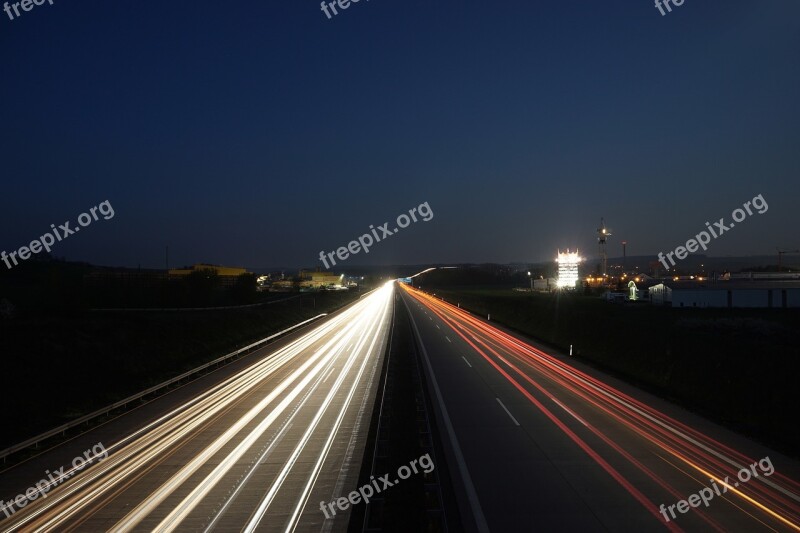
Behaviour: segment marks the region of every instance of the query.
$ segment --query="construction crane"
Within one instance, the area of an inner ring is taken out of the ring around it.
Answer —
[[[607,238],[612,235],[610,231],[605,227],[604,220],[605,219],[601,218],[601,223],[600,228],[597,229],[599,249],[599,251],[602,263],[601,272],[602,276],[605,278],[607,271],[607,257],[606,246]]]
[[[794,249],[796,250],[783,250],[779,248],[776,248],[778,255],[778,272],[781,272],[782,268],[782,256],[785,254],[795,254],[800,253],[800,250]]]

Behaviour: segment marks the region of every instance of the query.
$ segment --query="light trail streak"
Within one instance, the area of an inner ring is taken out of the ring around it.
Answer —
[[[622,457],[673,496],[682,499],[681,492],[665,482],[605,434],[565,405],[566,399],[557,400],[553,395],[554,391],[533,379],[531,375],[540,375],[546,381],[564,389],[574,398],[581,399],[584,409],[587,405],[620,424],[614,431],[623,430],[635,434],[709,479],[718,480],[735,473],[756,461],[637,400],[500,330],[489,325],[457,307],[407,286],[401,285],[406,292],[436,315],[524,395],[529,396],[528,391],[494,361],[494,357],[509,366],[511,371],[537,390],[551,399]],[[795,502],[800,502],[800,484],[777,472],[772,477],[756,477],[746,485],[740,485],[734,493],[749,504],[794,530],[800,530],[800,510]],[[721,526],[698,508],[692,509],[714,529],[723,530]],[[646,508],[655,512],[655,505],[645,498],[640,500]],[[539,408],[538,401],[532,395],[528,398]]]
[[[264,518],[282,483],[290,476],[306,485],[303,493],[289,496],[295,499],[291,521],[296,525],[302,517],[302,511],[336,438],[349,442],[351,423],[343,424],[346,414],[349,421],[356,415],[349,408],[356,394],[366,394],[363,389],[385,347],[394,290],[391,283],[367,295],[282,348],[251,365],[106,448],[110,457],[76,475],[41,499],[18,511],[1,526],[3,531],[68,531],[82,524],[92,524],[93,515],[109,503],[126,502],[112,531],[130,531],[149,524],[148,529],[170,532],[206,517],[199,515],[201,505],[207,508],[209,499],[219,502],[221,482],[237,476],[238,482],[213,521],[201,527],[217,525],[241,515],[229,513],[236,500],[246,488],[265,453],[277,453],[270,443],[258,444],[272,433],[273,444],[287,432],[305,431],[302,446],[294,450],[315,453],[316,462],[311,474],[291,469],[298,455],[290,457],[275,480],[259,519]],[[214,428],[214,438],[189,457],[187,446],[198,433]],[[159,481],[160,466],[166,459],[182,457],[178,470]],[[340,410],[336,392],[346,388],[348,393]],[[309,399],[321,395],[326,398],[323,407]],[[300,422],[313,409],[313,420]],[[233,475],[244,467],[246,475]],[[328,414],[335,403],[337,414]],[[325,422],[324,436],[317,437]],[[270,431],[280,423],[279,431]]]

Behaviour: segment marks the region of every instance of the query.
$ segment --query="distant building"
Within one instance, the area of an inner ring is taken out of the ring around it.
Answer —
[[[773,281],[778,280],[800,280],[800,272],[740,272],[738,273],[731,273],[728,275],[728,279],[733,280],[741,280],[745,279],[750,280],[769,280]]]
[[[557,280],[554,278],[547,278],[543,279],[533,279],[533,289],[536,291],[548,292],[557,289]]]
[[[290,292],[295,290],[296,286],[295,282],[291,280],[285,279],[287,280],[281,280],[273,281],[269,289],[270,292]]]
[[[613,291],[609,290],[604,293],[601,297],[609,302],[622,302],[626,301],[628,297],[628,293],[619,291]]]
[[[579,276],[579,265],[583,258],[579,255],[578,251],[572,252],[568,250],[564,253],[558,251],[558,255],[556,260],[558,264],[558,275],[557,284],[559,288],[575,289]]]
[[[661,283],[653,286],[649,289],[651,303],[679,308],[800,308],[800,282],[789,281],[779,282],[752,282],[724,281],[712,283],[706,283],[673,281]]]
[[[261,275],[256,278],[257,288],[258,292],[268,291],[271,285],[270,275]]]
[[[663,283],[652,285],[649,289],[649,297],[652,304],[657,305],[671,305],[672,301],[672,289]]]
[[[318,289],[325,288],[337,288],[343,286],[344,275],[338,275],[331,272],[305,272],[301,274],[301,280],[299,283],[300,288]]]
[[[175,269],[170,269],[168,272],[170,278],[178,278],[187,276],[195,272],[200,272],[210,270],[214,271],[219,278],[222,286],[230,286],[235,284],[237,278],[243,274],[253,274],[244,268],[234,267],[228,267],[208,264],[198,263],[189,268]]]
[[[301,270],[297,278],[293,279],[284,279],[272,281],[268,290],[272,292],[290,292],[294,291],[309,292],[324,290],[345,290],[349,287],[344,281],[344,276],[330,272]]]

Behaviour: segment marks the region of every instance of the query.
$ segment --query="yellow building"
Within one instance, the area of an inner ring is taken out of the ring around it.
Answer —
[[[343,285],[343,275],[338,275],[331,272],[316,272],[301,271],[301,280],[299,284],[300,288],[309,288],[318,289],[324,287],[337,287]]]

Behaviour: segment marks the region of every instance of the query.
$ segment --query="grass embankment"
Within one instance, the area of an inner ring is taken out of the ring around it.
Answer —
[[[283,302],[251,308],[214,311],[93,313],[86,312],[58,315],[21,316],[11,320],[0,320],[0,351],[3,355],[3,429],[0,448],[4,448],[119,400],[318,314],[332,311],[356,299],[363,293],[334,292],[306,295]]]
[[[577,356],[636,385],[671,399],[743,433],[757,438],[795,456],[800,448],[799,404],[796,400],[797,362],[800,355],[800,314],[797,310],[741,309],[674,309],[641,304],[612,304],[581,294],[535,294],[495,289],[437,289],[436,294],[483,316],[491,313],[491,319],[566,352],[573,343]]]

